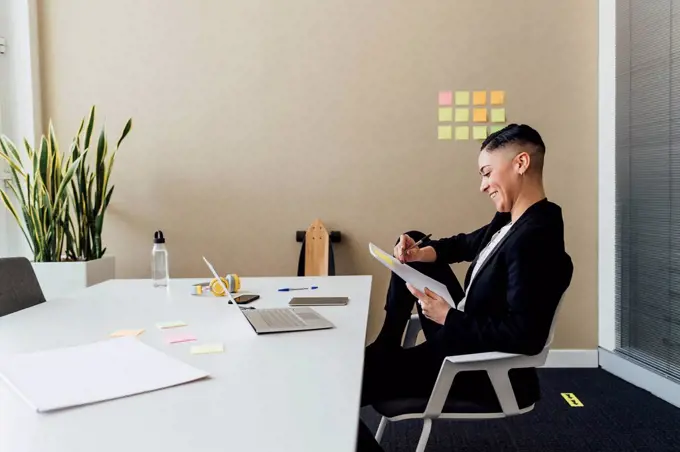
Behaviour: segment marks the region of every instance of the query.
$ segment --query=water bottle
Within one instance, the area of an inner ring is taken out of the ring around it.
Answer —
[[[154,245],[152,251],[152,278],[154,287],[164,287],[168,286],[169,277],[168,258],[168,253],[165,244],[165,240],[162,231],[156,231],[154,235]]]

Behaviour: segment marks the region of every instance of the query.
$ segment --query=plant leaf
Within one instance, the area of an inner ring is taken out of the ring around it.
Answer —
[[[132,120],[130,117],[126,123],[126,124],[121,135],[121,136],[117,142],[116,147],[116,149],[119,148],[121,143],[130,131],[132,127]]]

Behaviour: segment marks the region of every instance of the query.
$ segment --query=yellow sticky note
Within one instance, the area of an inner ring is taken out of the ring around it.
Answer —
[[[474,91],[473,94],[473,105],[486,105],[486,91]]]
[[[473,121],[476,122],[487,122],[487,109],[485,108],[475,108],[473,111]]]
[[[503,91],[491,91],[490,99],[492,105],[500,105],[504,104],[505,92]]]
[[[470,92],[468,91],[456,91],[455,94],[455,104],[458,105],[469,105],[470,103]]]
[[[453,121],[453,109],[451,108],[439,108],[438,113],[438,120],[441,122]]]
[[[505,108],[495,108],[491,109],[491,122],[505,122],[506,120]]]
[[[485,125],[483,126],[473,126],[473,139],[478,140],[483,140],[487,138],[487,126]]]
[[[389,256],[384,253],[380,250],[379,249],[375,249],[375,253],[378,258],[386,264],[390,266],[393,264],[392,261]]]
[[[165,322],[157,323],[156,326],[160,329],[167,329],[181,327],[188,325],[184,322],[180,321],[173,321],[171,322]]]
[[[202,354],[221,353],[224,351],[224,347],[222,343],[215,343],[213,344],[206,344],[194,346],[190,347],[190,354]]]
[[[504,125],[494,125],[490,126],[490,134],[493,133],[497,132],[501,130],[506,126]]]
[[[455,139],[458,140],[468,140],[469,138],[469,127],[467,126],[457,126],[455,129]]]
[[[137,336],[141,334],[146,330],[144,329],[138,329],[134,330],[119,330],[114,332],[110,334],[110,337],[114,337],[114,338],[118,337]]]
[[[452,126],[438,126],[438,139],[441,140],[450,140],[452,137]]]
[[[469,109],[465,108],[456,108],[455,113],[455,121],[458,122],[465,122],[469,121]]]

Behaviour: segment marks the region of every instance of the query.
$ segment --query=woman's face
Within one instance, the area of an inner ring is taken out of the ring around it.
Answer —
[[[521,165],[516,158],[517,156],[513,149],[507,148],[500,148],[489,152],[485,150],[481,151],[478,158],[479,170],[481,177],[481,182],[480,191],[488,195],[495,206],[498,212],[510,212],[520,190],[522,180],[521,171]]]

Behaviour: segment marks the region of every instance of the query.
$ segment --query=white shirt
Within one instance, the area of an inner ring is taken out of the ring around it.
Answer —
[[[486,246],[482,250],[472,271],[471,277],[466,292],[465,296],[458,304],[456,308],[461,311],[464,311],[468,292],[477,273],[482,266],[484,262],[502,239],[509,231],[513,224],[512,221],[504,226],[497,232],[494,235]]]

